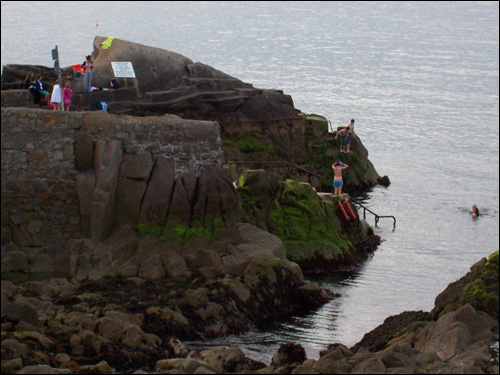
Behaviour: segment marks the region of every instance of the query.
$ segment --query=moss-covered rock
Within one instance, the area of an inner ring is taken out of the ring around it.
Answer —
[[[471,267],[470,271],[463,277],[455,282],[450,284],[436,299],[434,308],[431,312],[432,316],[435,318],[447,312],[456,310],[468,303],[478,310],[483,311],[492,317],[498,320],[499,316],[499,252],[497,251],[489,255],[488,259],[484,258],[479,261]]]
[[[292,180],[282,181],[277,180],[275,175],[268,175],[262,170],[245,170],[241,175],[238,181],[237,186],[244,215],[246,221],[279,237],[285,243],[288,259],[299,264],[304,273],[328,273],[339,268],[356,263],[361,259],[363,254],[357,253],[357,245],[359,241],[359,228],[343,225],[337,214],[338,207],[334,198],[332,205],[321,200],[310,184]]]
[[[378,184],[380,177],[372,164],[368,159],[368,152],[362,143],[358,136],[354,136],[351,147],[351,153],[340,153],[340,146],[339,141],[335,139],[335,131],[329,128],[328,120],[320,115],[305,115],[306,127],[304,132],[306,146],[308,153],[308,165],[311,170],[321,175],[330,181],[333,180],[333,172],[331,166],[336,160],[340,159],[345,163],[349,165],[348,169],[344,171],[344,189],[351,192],[365,190]],[[331,187],[324,181],[320,181],[319,189],[323,191]],[[329,129],[333,133],[328,133]]]
[[[357,135],[353,140],[350,154],[340,153],[338,140],[335,139],[335,133],[325,117],[313,114],[300,114],[303,121],[296,123],[297,131],[293,136],[296,150],[301,150],[290,154],[288,146],[284,146],[284,140],[292,137],[287,131],[270,125],[257,133],[254,128],[241,126],[237,138],[231,138],[223,133],[222,147],[226,161],[244,163],[236,172],[231,168],[231,175],[234,181],[246,168],[251,167],[251,163],[257,164],[259,168],[264,166],[267,171],[273,171],[280,175],[280,179],[292,178],[296,180],[309,183],[319,191],[331,191],[332,187],[329,181],[333,181],[333,171],[331,167],[336,160],[341,159],[350,166],[344,173],[344,189],[349,192],[364,191],[378,184],[389,185],[390,181],[387,176],[380,177],[372,164],[368,159],[368,152]],[[292,165],[299,165],[301,169],[296,168]]]

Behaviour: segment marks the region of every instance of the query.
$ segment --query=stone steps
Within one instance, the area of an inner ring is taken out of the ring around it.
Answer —
[[[210,78],[188,77],[184,77],[183,81],[186,85],[195,87],[199,90],[210,91],[218,90],[217,91],[233,90],[241,88],[248,89],[253,89],[253,86],[249,84],[246,84],[239,80],[234,78]]]

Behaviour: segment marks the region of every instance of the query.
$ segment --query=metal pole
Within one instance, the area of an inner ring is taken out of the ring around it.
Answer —
[[[60,68],[58,52],[58,46],[56,45],[54,50],[52,50],[52,57],[54,61],[54,68],[57,74],[58,74],[59,86],[61,102],[61,108],[63,112],[64,110],[64,104],[62,88],[62,82]]]

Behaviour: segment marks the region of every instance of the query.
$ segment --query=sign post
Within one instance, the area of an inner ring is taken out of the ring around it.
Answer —
[[[58,76],[60,93],[61,103],[61,107],[64,112],[64,103],[62,89],[62,82],[60,68],[59,62],[58,49],[57,44],[53,50],[52,48],[52,58],[54,61],[54,68],[55,72]]]

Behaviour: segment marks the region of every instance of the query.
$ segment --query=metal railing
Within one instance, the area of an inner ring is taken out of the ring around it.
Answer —
[[[369,209],[354,199],[351,198],[352,202],[363,209],[363,219],[367,220],[366,219],[366,213],[367,211],[373,215],[374,215],[375,219],[375,227],[378,227],[378,223],[381,218],[392,218],[393,220],[393,230],[395,229],[396,225],[396,219],[394,216],[390,215],[379,215]]]
[[[304,168],[285,161],[275,162],[277,161],[239,161],[237,162],[228,162],[223,164],[229,165],[234,164],[265,164],[284,165],[309,174],[314,176],[324,181],[329,185],[332,185],[331,181],[316,173],[308,170]],[[380,219],[385,218],[393,218],[393,231],[396,226],[396,218],[391,215],[379,215],[369,209],[351,197],[352,202],[363,209],[363,219],[367,220],[366,219],[366,213],[367,211],[372,214],[375,218],[375,227],[378,227],[378,223]]]

